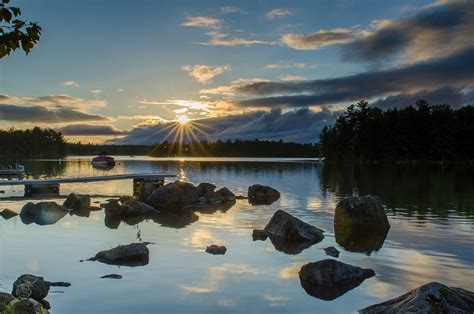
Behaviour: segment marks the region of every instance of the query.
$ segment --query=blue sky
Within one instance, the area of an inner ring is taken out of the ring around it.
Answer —
[[[314,142],[321,127],[332,122],[346,105],[360,98],[383,101],[385,97],[403,96],[406,102],[417,96],[462,105],[471,99],[472,76],[446,85],[433,80],[414,89],[405,76],[395,89],[378,85],[373,93],[365,90],[370,81],[360,88],[360,94],[347,92],[347,88],[332,85],[335,78],[352,85],[350,77],[357,74],[393,75],[395,81],[402,77],[389,71],[424,64],[426,69],[440,68],[440,61],[460,54],[458,59],[472,67],[471,40],[467,39],[469,31],[473,31],[472,16],[465,12],[473,7],[471,1],[358,1],[354,0],[324,1],[164,1],[53,0],[29,1],[11,0],[11,6],[21,6],[24,18],[37,22],[44,28],[40,43],[27,57],[20,51],[0,60],[0,127],[24,128],[39,125],[61,129],[73,139],[104,141],[116,136],[125,137],[117,142],[142,143],[143,132],[150,131],[147,142],[159,141],[163,132],[158,132],[182,116],[202,124],[215,125],[225,117],[228,124],[208,131],[210,138],[229,137],[251,138],[256,137]],[[291,118],[307,114],[306,124],[296,127]],[[345,94],[326,96],[339,88]],[[281,128],[266,132],[273,126],[281,124]],[[18,111],[32,118],[18,117]],[[241,115],[234,119],[227,117]]]

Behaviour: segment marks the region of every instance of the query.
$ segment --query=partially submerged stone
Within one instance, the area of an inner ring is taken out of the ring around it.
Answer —
[[[164,227],[174,228],[178,229],[183,228],[199,220],[199,216],[194,213],[195,212],[189,211],[178,211],[176,212],[169,212],[159,213],[153,216],[153,221],[159,224]]]
[[[330,256],[337,258],[338,258],[340,253],[335,247],[331,246],[331,247],[324,248],[325,253]]]
[[[0,292],[0,313],[4,313],[6,308],[15,298],[14,296],[8,293],[2,292]]]
[[[5,313],[26,314],[49,314],[49,310],[45,308],[42,303],[38,301],[31,298],[22,298],[13,300],[7,308],[6,307]]]
[[[448,287],[440,283],[432,282],[412,290],[407,293],[395,298],[382,303],[376,304],[365,308],[359,311],[359,313],[369,314],[384,313],[470,313],[474,313],[474,292],[458,288]]]
[[[176,182],[169,183],[163,186],[156,189],[146,198],[145,202],[150,205],[161,211],[169,211],[178,209],[182,209],[185,205],[190,205],[199,201],[200,193],[198,189],[190,183],[185,182],[181,181],[174,181]]]
[[[75,210],[86,209],[90,207],[91,205],[91,199],[89,195],[82,195],[74,193],[70,193],[64,202],[63,205],[65,208]]]
[[[210,192],[214,192],[214,191],[216,187],[214,184],[208,183],[200,183],[197,187],[200,196],[206,195],[205,194]]]
[[[268,237],[267,231],[258,229],[253,229],[252,235],[253,241],[260,240],[265,241]]]
[[[228,189],[229,188],[224,187],[216,191],[219,194],[223,197],[223,201],[226,202],[232,202],[236,200],[236,198],[235,194]]]
[[[349,225],[336,224],[334,227],[336,242],[347,251],[352,252],[364,253],[369,255],[373,252],[381,249],[388,234],[389,229],[373,229]]]
[[[317,298],[325,300],[333,300],[359,285],[366,279],[375,275],[374,271],[370,269],[365,269],[347,264],[331,259],[327,259],[320,261],[306,264],[302,266],[299,272],[300,283],[307,293]]]
[[[12,295],[16,297],[23,298],[32,298],[38,301],[43,300],[48,295],[50,288],[50,282],[47,281],[42,277],[37,276],[29,274],[24,274],[17,279],[13,284]]]
[[[211,205],[218,204],[222,203],[224,201],[224,197],[220,194],[216,192],[212,191],[205,193],[204,195],[205,201],[206,199],[206,203]]]
[[[120,245],[112,249],[98,252],[94,257],[89,259],[89,260],[102,262],[103,263],[115,265],[132,266],[140,266],[147,265],[149,261],[149,251],[146,245],[149,243],[132,243],[127,245]]]
[[[215,255],[223,255],[225,254],[227,249],[226,248],[225,246],[211,245],[209,247],[208,245],[205,251],[208,253]]]
[[[324,237],[322,230],[306,223],[286,212],[282,210],[278,210],[272,217],[264,229],[277,249],[289,254],[296,254],[316,243],[320,242]]]
[[[20,213],[20,218],[23,223],[28,224],[35,223],[39,225],[49,225],[54,224],[65,216],[69,211],[63,206],[59,205],[55,202],[39,202],[35,204],[29,201],[22,209]]]
[[[18,213],[17,213],[12,210],[5,208],[0,212],[0,216],[4,219],[7,220],[12,218],[18,215]]]
[[[249,202],[253,205],[268,205],[274,202],[279,199],[280,193],[275,189],[267,186],[256,184],[248,187],[248,196]]]

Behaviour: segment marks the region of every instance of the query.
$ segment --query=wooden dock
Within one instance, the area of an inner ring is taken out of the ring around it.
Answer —
[[[13,186],[24,185],[25,189],[25,196],[30,196],[36,194],[50,193],[55,194],[59,194],[59,189],[61,184],[72,183],[82,183],[106,181],[133,179],[134,189],[135,190],[136,185],[140,185],[146,182],[154,182],[159,185],[163,185],[166,178],[175,178],[176,175],[150,173],[137,173],[135,174],[124,174],[114,175],[96,176],[86,177],[64,178],[37,179],[33,180],[0,180],[0,186]]]

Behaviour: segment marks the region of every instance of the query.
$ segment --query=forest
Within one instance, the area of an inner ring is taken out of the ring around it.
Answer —
[[[416,103],[416,107],[410,106],[400,109],[391,109],[384,111],[379,108],[369,106],[367,101],[361,100],[357,104],[349,106],[345,113],[338,117],[334,126],[324,127],[320,135],[320,149],[326,160],[333,161],[428,161],[461,161],[474,159],[474,106],[464,106],[458,109],[453,109],[448,104],[436,105],[430,105],[425,101],[421,100]]]
[[[54,158],[61,157],[66,155],[66,143],[62,134],[51,129],[42,129],[38,127],[32,128],[34,129],[20,130],[14,129],[0,130],[0,156],[5,157],[11,157],[19,159],[38,158]]]

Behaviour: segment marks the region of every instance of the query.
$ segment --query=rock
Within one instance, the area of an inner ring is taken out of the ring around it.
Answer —
[[[252,235],[253,241],[260,240],[265,241],[268,237],[268,236],[265,230],[253,229]]]
[[[223,202],[224,201],[224,197],[220,194],[216,192],[207,192],[204,196],[206,200],[207,203],[212,205],[213,204],[219,204]]]
[[[469,291],[459,288],[452,288],[436,282],[431,282],[414,289],[403,295],[385,302],[367,307],[359,311],[359,313],[369,314],[374,313],[450,313],[474,313],[474,292]]]
[[[364,280],[375,275],[374,271],[370,269],[365,269],[347,264],[331,259],[326,259],[321,261],[310,263],[303,265],[299,272],[300,283],[307,293],[317,298],[325,300],[332,300],[342,295],[361,284]]]
[[[4,209],[0,212],[0,216],[4,219],[7,220],[12,218],[18,215],[19,214],[9,209]]]
[[[135,198],[131,196],[121,196],[118,201],[122,204],[125,204],[126,202],[135,200]]]
[[[39,302],[38,301],[31,298],[23,298],[21,299],[15,299],[9,306],[5,312],[7,313],[24,314],[49,314],[49,311]]]
[[[338,258],[340,253],[335,247],[331,246],[331,247],[324,248],[325,253],[330,256],[337,258]]]
[[[349,197],[345,198],[338,203],[335,210],[334,224],[342,227],[347,226],[355,226],[374,229],[389,229],[390,225],[381,201],[378,197],[367,195],[368,196],[356,197]]]
[[[122,212],[122,216],[152,215],[157,213],[157,209],[145,203],[135,200],[131,199],[122,204],[126,207]]]
[[[268,235],[270,234],[291,240],[316,241],[320,241],[324,238],[323,231],[313,226],[306,223],[286,212],[282,210],[278,210],[272,217],[264,229]]]
[[[99,278],[104,279],[120,279],[124,278],[120,275],[116,274],[108,274],[110,275],[105,275]]]
[[[50,284],[47,280],[46,282],[43,277],[40,277],[29,274],[24,274],[15,281],[13,285],[12,295],[16,297],[25,298],[32,298],[38,301],[42,300],[49,294]]]
[[[140,188],[140,190],[135,193],[134,193],[140,201],[145,201],[148,196],[156,189],[160,187],[161,185],[160,183],[154,182],[144,181],[146,182],[143,182]]]
[[[236,200],[236,197],[233,192],[231,192],[228,188],[224,187],[215,192],[221,195],[224,199],[224,201],[228,202],[232,202]]]
[[[200,183],[197,187],[200,196],[204,196],[205,194],[210,192],[214,192],[216,186],[210,183]]]
[[[64,200],[63,206],[68,209],[76,210],[85,209],[89,208],[91,205],[91,199],[89,195],[79,195],[74,193],[70,193],[65,201]]]
[[[225,246],[211,245],[209,247],[208,245],[205,251],[208,253],[215,255],[223,255],[225,254],[227,249],[226,248]]]
[[[156,189],[147,197],[145,202],[159,210],[167,211],[178,210],[183,208],[184,206],[192,204],[198,202],[200,194],[199,190],[190,183],[179,181],[174,181],[176,182],[166,184],[166,185]]]
[[[199,220],[199,216],[194,213],[195,212],[189,211],[177,211],[175,212],[167,212],[158,214],[153,217],[153,221],[159,224],[164,227],[176,228],[177,229],[183,228]]]
[[[146,245],[149,243],[133,243],[126,245],[120,245],[112,249],[99,252],[92,258],[88,260],[103,262],[107,264],[129,266],[140,266],[147,265],[149,261],[149,251]]]
[[[268,205],[274,202],[279,199],[280,195],[280,194],[277,190],[270,187],[257,184],[253,185],[248,188],[248,196],[249,202],[253,205]]]
[[[10,294],[2,292],[0,292],[0,313],[2,313],[6,312],[5,310],[10,303],[16,298]]]
[[[40,202],[35,204],[30,202],[25,204],[20,213],[20,217],[22,222],[28,224],[35,223],[39,225],[47,225],[54,224],[65,216],[69,212],[66,208],[54,202]]]

